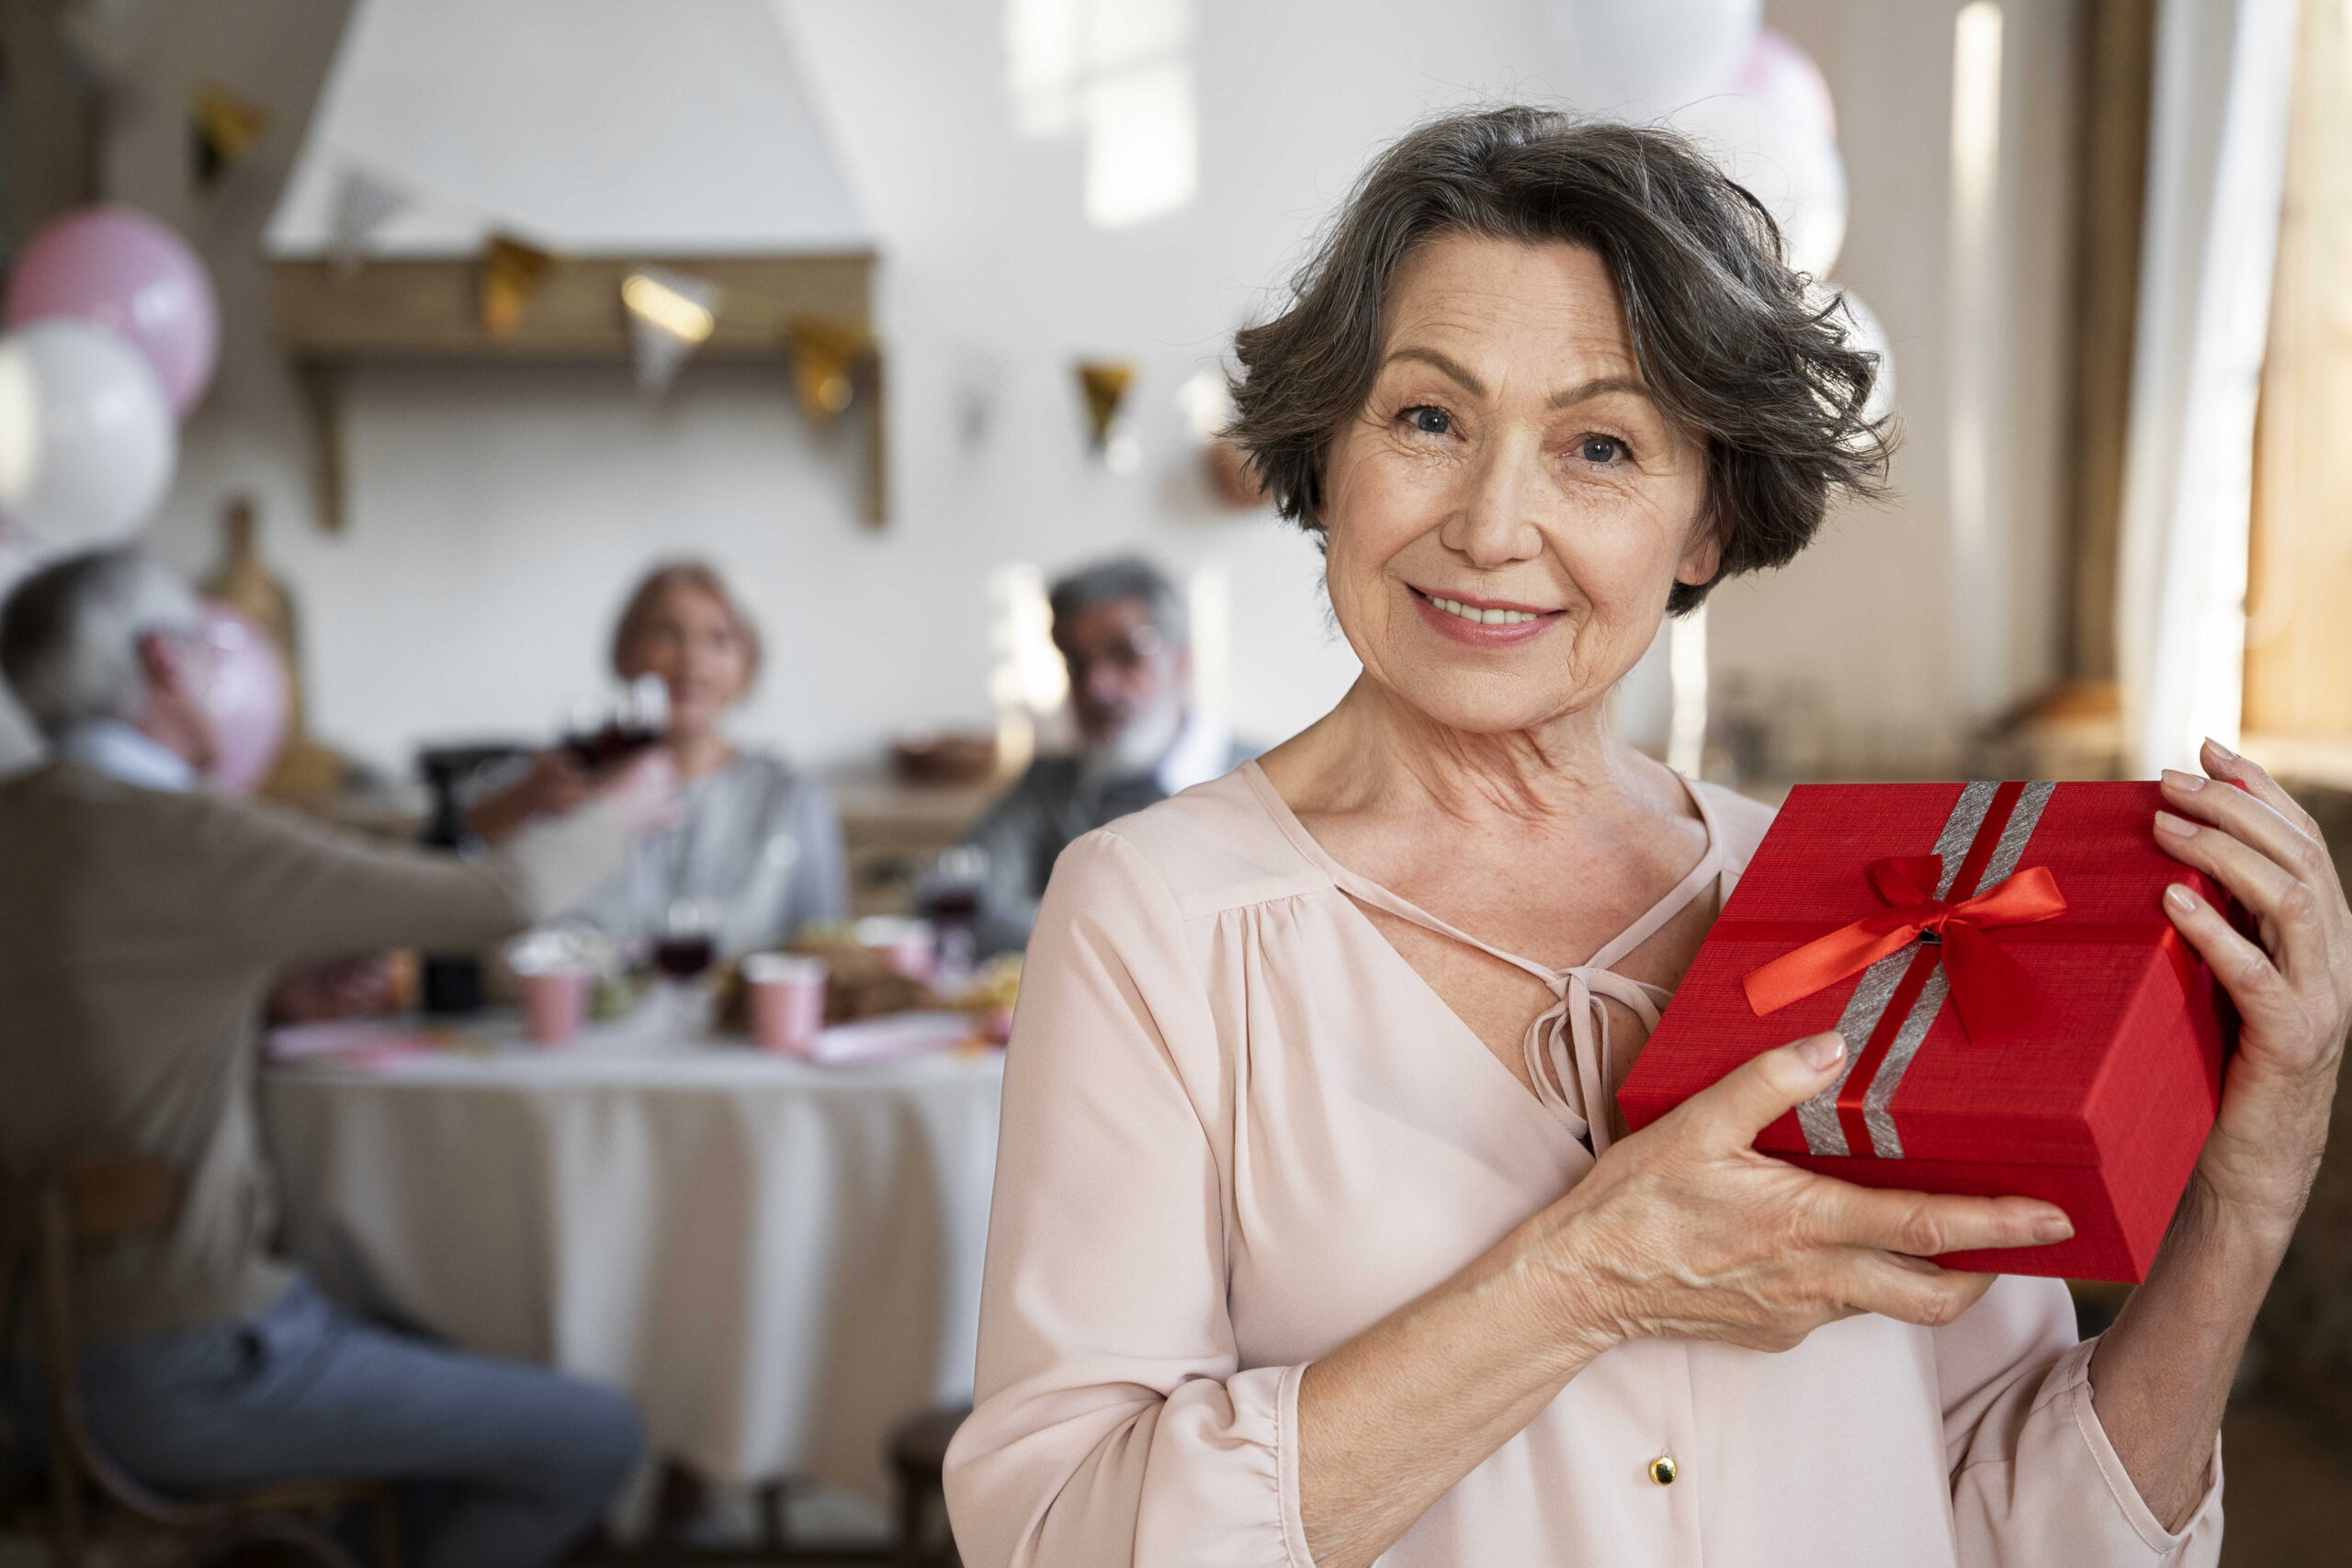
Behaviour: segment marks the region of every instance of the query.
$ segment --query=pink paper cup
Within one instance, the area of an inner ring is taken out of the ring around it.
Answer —
[[[584,1023],[595,976],[587,968],[556,967],[519,974],[526,1034],[530,1040],[542,1044],[561,1044],[575,1037]]]
[[[857,943],[882,955],[894,971],[907,978],[928,986],[936,976],[935,932],[927,921],[906,917],[875,916],[859,919],[854,928]]]
[[[821,959],[790,954],[763,953],[747,956],[742,966],[753,1037],[763,1049],[805,1059],[812,1055],[818,1033],[822,1026],[829,970]]]

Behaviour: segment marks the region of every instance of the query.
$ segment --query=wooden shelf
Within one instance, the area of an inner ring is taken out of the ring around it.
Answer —
[[[480,324],[478,263],[469,258],[373,259],[346,270],[325,259],[281,259],[271,264],[275,333],[294,360],[313,423],[316,486],[321,519],[330,530],[341,528],[344,512],[342,388],[346,369],[361,364],[629,364],[632,343],[618,292],[624,276],[639,266],[658,265],[707,279],[755,308],[721,313],[712,335],[694,351],[696,360],[779,362],[786,355],[780,323],[798,315],[871,330],[875,254],[786,256],[560,256],[543,279],[513,333],[494,339]],[[877,353],[858,367],[856,405],[847,416],[860,426],[867,457],[863,515],[872,527],[887,522],[887,414],[882,360]]]

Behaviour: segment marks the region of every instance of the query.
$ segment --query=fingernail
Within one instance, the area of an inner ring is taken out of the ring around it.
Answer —
[[[2204,740],[2204,745],[2211,750],[2217,757],[2225,761],[2237,760],[2237,753],[2218,740],[2209,737]]]
[[[1836,1033],[1809,1038],[1796,1045],[1796,1052],[1801,1061],[1816,1073],[1827,1071],[1838,1064],[1845,1055],[1845,1041]]]
[[[2162,777],[2165,784],[2185,791],[2195,791],[2202,788],[2207,781],[2204,777],[2175,770],[2163,770]]]
[[[2036,1222],[2033,1233],[2036,1242],[2048,1243],[2063,1241],[2071,1237],[2075,1233],[2071,1221],[2061,1213],[2041,1218]]]
[[[2192,892],[2186,886],[2176,884],[2167,887],[2165,897],[2167,904],[2176,910],[2184,914],[2193,912],[2197,907],[2197,901]]]
[[[2171,813],[2160,810],[2155,814],[2154,822],[2158,830],[2183,838],[2192,837],[2199,831],[2196,825]]]

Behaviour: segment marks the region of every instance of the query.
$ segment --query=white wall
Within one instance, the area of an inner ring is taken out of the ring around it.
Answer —
[[[854,463],[801,426],[779,373],[692,369],[668,406],[639,405],[621,371],[380,369],[357,377],[350,401],[350,527],[331,538],[311,526],[303,432],[292,391],[268,346],[256,235],[333,44],[334,8],[314,0],[187,0],[153,12],[108,157],[112,190],[178,222],[208,250],[229,308],[229,363],[191,427],[181,477],[155,538],[192,570],[209,560],[218,503],[241,488],[264,496],[270,553],[302,602],[317,726],[329,739],[390,763],[422,735],[543,728],[597,684],[601,642],[618,592],[652,555],[708,551],[736,570],[763,614],[776,654],[744,728],[812,761],[865,755],[899,729],[986,718],[987,571],[1013,559],[1056,567],[1107,549],[1146,548],[1181,570],[1221,563],[1232,587],[1234,718],[1246,732],[1274,739],[1321,712],[1352,676],[1352,660],[1324,625],[1311,547],[1267,519],[1213,511],[1191,470],[1173,389],[1260,310],[1372,150],[1418,115],[1464,102],[1549,93],[1551,40],[1537,0],[1430,6],[1394,0],[1195,0],[1193,57],[1202,122],[1200,197],[1182,214],[1114,233],[1082,222],[1079,143],[1018,139],[1004,97],[1000,6],[978,0],[778,0],[807,82],[886,259],[880,311],[891,357],[896,517],[880,536],[855,522]],[[1842,276],[1882,314],[1895,341],[1910,434],[1892,505],[1840,515],[1796,568],[1719,596],[1714,662],[1814,683],[1829,698],[1840,755],[1860,765],[1948,752],[1956,720],[1942,509],[1943,245],[1951,10],[1941,0],[1788,0],[1773,16],[1822,62],[1837,92],[1855,201]],[[281,119],[267,149],[207,203],[184,189],[184,88],[205,75],[266,98]],[[1084,352],[1137,357],[1142,469],[1114,478],[1085,457],[1069,360]],[[979,374],[1000,387],[994,438],[976,452],[957,444],[958,387]],[[2050,486],[2052,423],[2019,414],[2025,513]],[[2013,683],[2046,667],[2054,610],[2021,599]],[[2035,254],[2012,297],[2057,299],[2064,265]],[[2071,16],[2064,0],[2011,0],[2013,8]]]
[[[1831,518],[1819,543],[1784,572],[1720,590],[1711,603],[1711,651],[1715,668],[1806,684],[1827,699],[1834,766],[1851,772],[1949,773],[1967,728],[1986,716],[1967,711],[1956,674],[1961,657],[1987,662],[1991,713],[2036,692],[2058,675],[2062,632],[2071,289],[2072,121],[2076,0],[2004,0],[2003,131],[1992,250],[2005,260],[2006,329],[1993,356],[1990,492],[2002,614],[1991,633],[1955,606],[1949,527],[1952,286],[1949,220],[1953,5],[1917,0],[1772,0],[1767,17],[1813,53],[1829,79],[1837,103],[1854,213],[1837,276],[1878,311],[1893,340],[1904,434],[1886,505],[1849,508]]]

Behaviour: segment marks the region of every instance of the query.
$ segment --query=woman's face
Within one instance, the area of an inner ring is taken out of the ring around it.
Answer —
[[[726,709],[744,694],[752,673],[751,654],[736,621],[725,604],[703,590],[674,584],[661,594],[630,648],[626,672],[631,679],[649,672],[662,677],[669,691],[673,734],[700,735],[716,729]]]
[[[1390,291],[1384,353],[1366,407],[1335,437],[1325,464],[1329,597],[1340,624],[1369,675],[1433,720],[1482,734],[1524,729],[1594,704],[1640,659],[1654,637],[1673,581],[1703,582],[1713,574],[1720,545],[1699,522],[1706,480],[1704,446],[1670,424],[1643,386],[1612,279],[1596,253],[1579,246],[1453,235],[1429,242],[1408,263]]]

